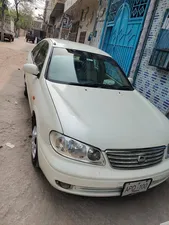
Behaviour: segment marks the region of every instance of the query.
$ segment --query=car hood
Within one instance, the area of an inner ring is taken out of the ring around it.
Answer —
[[[63,129],[63,133],[68,136],[97,147],[103,150],[108,149],[123,148],[121,149],[150,147],[163,145],[169,143],[169,122],[162,113],[138,93],[136,90],[132,91],[123,91],[95,88],[90,88],[68,85],[54,83],[47,81],[47,85],[55,106]]]

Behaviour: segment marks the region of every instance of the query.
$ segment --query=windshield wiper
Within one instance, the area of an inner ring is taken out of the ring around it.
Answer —
[[[99,87],[102,88],[116,90],[133,90],[133,88],[129,86],[126,85],[122,86],[113,85],[103,84],[98,84]]]
[[[106,89],[119,90],[134,90],[129,86],[120,86],[112,85],[97,83],[86,82],[82,83],[69,82],[68,84],[71,85],[78,86],[87,87],[102,88]]]
[[[70,82],[67,84],[72,85],[78,86],[89,87],[100,87],[100,85],[96,83],[78,83]]]
[[[123,85],[125,86],[121,86],[117,89],[122,90],[133,90],[133,88],[129,86],[127,86]]]

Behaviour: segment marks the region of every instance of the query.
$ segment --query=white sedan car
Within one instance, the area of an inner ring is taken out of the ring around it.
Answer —
[[[60,40],[52,39],[45,39],[38,44],[29,54],[27,62],[24,66],[25,80],[25,93],[28,97],[32,116],[32,162],[35,167],[39,166],[52,186],[62,191],[73,194],[88,196],[124,196],[134,194],[145,191],[162,183],[169,177],[169,122],[165,116],[134,89],[116,62],[106,53],[96,48],[82,44]]]

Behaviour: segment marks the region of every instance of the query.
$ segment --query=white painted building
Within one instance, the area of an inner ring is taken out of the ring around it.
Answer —
[[[97,15],[97,11],[99,6],[98,4],[98,0],[66,0],[65,5],[64,13],[70,18],[71,22],[71,28],[69,27],[68,39],[71,40],[87,44],[91,44],[90,43],[92,39],[92,33],[93,33],[96,22]]]
[[[45,21],[46,27],[47,37],[53,37],[57,38],[59,37],[61,21],[62,21],[62,17],[64,12],[64,6],[65,0],[48,0],[46,1],[45,14]]]
[[[33,28],[38,30],[42,30],[43,26],[43,20],[37,19],[33,21]]]
[[[101,35],[105,17],[106,13],[107,2],[108,0],[68,0],[48,0],[46,4],[45,20],[48,25],[48,36],[61,38],[79,42],[99,47],[99,42]],[[64,6],[59,8],[60,3],[64,3]],[[62,11],[63,7],[65,9]]]

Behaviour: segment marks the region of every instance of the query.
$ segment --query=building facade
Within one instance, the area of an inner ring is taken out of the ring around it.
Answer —
[[[93,37],[93,33],[95,26],[97,16],[98,6],[98,0],[72,0],[67,0],[65,3],[65,7],[64,12],[67,17],[69,17],[70,25],[69,23],[68,30],[67,39],[72,41],[76,41],[81,43],[90,44],[91,41]]]
[[[44,29],[46,32],[46,36],[49,37],[59,38],[60,31],[62,19],[64,11],[64,6],[65,0],[47,0],[46,3],[44,14]]]
[[[108,7],[108,0],[102,0],[98,2],[99,7],[98,5],[97,15],[94,28],[93,31],[94,31],[93,34],[92,38],[90,42],[90,46],[91,45],[95,47],[100,47],[101,39],[102,35],[105,22],[107,9]]]
[[[33,28],[38,30],[42,30],[43,26],[43,20],[42,19],[40,20],[41,19],[36,19],[35,21],[34,19],[32,26]]]
[[[145,43],[140,59],[138,68],[135,73],[135,88],[139,91],[157,107],[165,114],[169,111],[169,0],[158,0],[156,3],[156,8],[153,13],[149,31],[147,33],[147,38],[145,39]]]
[[[99,45],[105,18],[106,13],[106,9],[108,0],[51,0],[46,0],[46,3],[44,15],[44,26],[47,32],[47,37],[55,37],[83,43],[98,47]]]
[[[108,9],[105,23],[104,24],[104,31],[101,38],[101,43],[100,47],[105,51],[109,53],[118,63],[122,68],[126,75],[129,76],[131,67],[140,38],[143,29],[144,23],[146,17],[150,2],[150,0],[109,0],[108,5]]]

